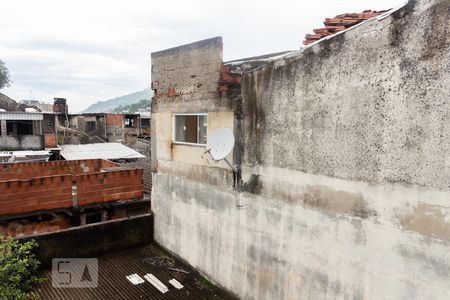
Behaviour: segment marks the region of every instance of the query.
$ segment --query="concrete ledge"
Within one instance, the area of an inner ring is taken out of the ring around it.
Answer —
[[[50,265],[53,258],[64,258],[93,257],[107,253],[133,247],[145,245],[149,243],[153,240],[153,216],[149,214],[144,215],[76,227],[55,232],[42,234],[20,238],[17,240],[24,241],[35,240],[40,244],[35,254],[44,267]]]

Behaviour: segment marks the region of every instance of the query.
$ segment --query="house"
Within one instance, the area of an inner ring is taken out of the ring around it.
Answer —
[[[422,298],[445,299],[449,298],[450,241],[449,166],[450,147],[448,55],[450,48],[447,16],[441,12],[450,10],[449,0],[415,0],[295,51],[264,59],[257,67],[222,63],[222,39],[215,38],[152,53],[152,160],[153,176],[152,207],[156,241],[197,268],[208,277],[243,299],[381,299],[417,299]],[[222,161],[216,163],[205,154],[208,137],[219,127],[233,130],[237,144],[227,160],[240,167],[233,170]]]
[[[36,101],[26,101],[22,103],[18,103],[1,93],[0,96],[0,151],[17,151],[38,150],[51,149],[57,147],[56,134],[57,130],[56,125],[55,113],[49,109],[49,105],[44,105]]]
[[[58,114],[59,139],[61,144],[80,144],[123,141],[127,143],[131,143],[137,139],[141,134],[140,125],[140,118],[139,114],[123,114],[101,113],[85,113],[81,114]]]
[[[140,131],[141,131],[140,135],[145,138],[147,138],[151,136],[151,109],[150,107],[147,109],[140,109],[138,112],[141,121],[140,124]]]
[[[12,151],[17,150],[43,150],[43,149],[56,146],[55,133],[55,122],[53,114],[34,113],[19,111],[1,111],[0,116],[1,135],[0,138],[0,150],[4,151],[8,150]]]

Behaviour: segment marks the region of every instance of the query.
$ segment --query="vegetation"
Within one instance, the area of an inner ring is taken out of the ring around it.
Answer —
[[[42,283],[44,279],[38,277],[38,269],[40,264],[32,252],[37,246],[37,242],[33,240],[28,242],[21,243],[11,237],[5,238],[0,235],[0,299],[16,300],[20,300],[36,298],[35,289]]]
[[[139,109],[144,108],[150,108],[150,104],[151,104],[150,100],[144,99],[143,99],[139,101],[139,102],[127,105],[121,105],[116,108],[111,112],[116,113],[136,113]]]
[[[5,87],[9,87],[11,83],[10,78],[9,70],[8,69],[2,60],[0,60],[0,89],[4,88]]]

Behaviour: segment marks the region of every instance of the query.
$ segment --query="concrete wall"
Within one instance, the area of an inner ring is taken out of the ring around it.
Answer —
[[[31,150],[42,150],[44,147],[44,137],[41,135],[23,135],[21,136],[0,136],[0,151],[10,151]]]
[[[232,190],[229,169],[203,166],[187,161],[168,164],[156,157],[159,167],[153,181],[152,208],[155,214],[155,240],[182,257],[213,280],[244,299],[448,299],[450,295],[450,192],[448,188],[450,147],[448,114],[450,51],[449,23],[446,12],[450,10],[450,0],[414,1],[386,18],[371,20],[335,37],[289,55],[245,75],[242,88],[244,127],[242,173],[243,177],[242,194]]]
[[[152,159],[155,170],[158,164],[176,165],[180,162],[198,165],[209,165],[221,168],[229,168],[224,162],[217,163],[201,158],[206,148],[201,146],[189,146],[172,143],[172,113],[208,113],[208,136],[218,127],[227,127],[233,129],[234,123],[234,114],[232,110],[232,100],[227,97],[223,97],[219,92],[219,84],[222,61],[222,39],[219,37],[202,41],[154,53],[152,53],[152,87],[154,91],[154,97],[152,103]],[[228,159],[233,159],[231,155]]]
[[[109,221],[66,229],[55,232],[35,235],[30,237],[18,238],[21,241],[28,241],[32,239],[36,240],[39,245],[35,254],[44,267],[50,266],[53,258],[57,258],[66,257],[70,258],[85,257],[92,257],[128,248],[145,245],[153,241],[152,234],[153,221],[151,215],[146,214],[139,216]]]

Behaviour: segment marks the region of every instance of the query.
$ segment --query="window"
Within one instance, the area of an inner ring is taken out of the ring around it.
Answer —
[[[86,132],[88,133],[92,132],[96,130],[96,121],[86,121],[85,124]]]
[[[206,145],[207,141],[207,113],[199,113],[195,114],[173,114],[174,126],[173,141],[176,143],[197,144],[202,145]]]
[[[8,120],[6,121],[7,129],[7,135],[15,135],[19,136],[24,135],[33,135],[33,121],[29,120]]]
[[[125,116],[125,127],[131,127],[136,128],[138,123],[137,121],[137,117],[135,116]]]

